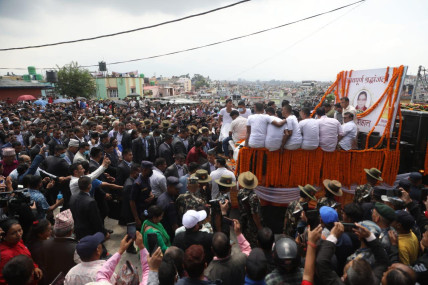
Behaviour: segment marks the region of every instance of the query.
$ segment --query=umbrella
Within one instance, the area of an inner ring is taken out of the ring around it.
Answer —
[[[36,100],[36,98],[32,95],[22,95],[18,97],[17,100],[18,101],[23,101]]]
[[[57,99],[52,102],[56,104],[59,103],[69,103],[74,101],[70,99],[60,98],[62,99]]]
[[[122,100],[118,100],[114,101],[115,104],[119,106],[128,106],[127,102],[126,102]]]
[[[137,93],[131,93],[126,96],[128,97],[141,97],[141,95]]]
[[[33,104],[38,105],[44,106],[48,104],[48,102],[44,100],[39,99],[39,100],[34,101]]]

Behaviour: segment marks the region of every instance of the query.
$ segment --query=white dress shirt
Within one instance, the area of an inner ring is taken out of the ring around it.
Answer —
[[[281,148],[282,141],[284,134],[284,130],[287,130],[287,123],[280,127],[277,127],[272,124],[268,124],[267,128],[267,132],[265,138],[265,147],[270,151],[275,151]],[[270,116],[274,118],[272,120],[280,122],[283,121],[279,118],[274,116]]]
[[[275,117],[267,115],[268,114],[255,114],[248,117],[247,122],[247,126],[251,126],[251,132],[248,143],[250,148],[261,148],[265,147],[265,139],[267,134],[267,130],[268,124],[270,124],[274,121]]]
[[[333,152],[337,147],[338,135],[343,135],[342,127],[338,120],[331,118],[326,117],[325,115],[318,119],[319,127],[319,144],[323,151],[329,152]]]
[[[352,145],[355,140],[357,136],[357,127],[353,120],[348,122],[342,125],[343,133],[343,137],[340,141],[339,144],[342,149],[347,151],[348,150],[352,149]]]
[[[293,149],[297,149],[301,147],[302,141],[302,136],[299,125],[298,126],[298,121],[295,115],[289,115],[286,120],[287,120],[287,129],[292,132],[292,134],[287,141],[284,147],[285,148]]]
[[[354,120],[353,120],[356,124],[357,122],[357,113],[356,109],[352,105],[348,105],[346,108],[342,108],[342,118],[343,118],[345,113],[348,112],[352,113],[354,116]]]
[[[71,176],[70,184],[69,186],[71,194],[74,195],[78,194],[80,191],[78,184],[79,177]],[[106,168],[102,165],[93,172],[87,175],[83,175],[88,177],[92,180],[91,181],[99,177],[107,168]]]
[[[233,120],[231,116],[230,117],[230,113],[227,112],[226,108],[222,108],[219,113],[222,117],[222,124],[228,124],[232,123]],[[236,109],[234,109],[232,107],[231,111]]]
[[[308,118],[303,120],[302,120],[298,123],[302,134],[302,144],[301,148],[307,150],[311,150],[316,149],[319,145],[319,125],[317,120],[312,118]]]
[[[167,190],[167,183],[166,178],[162,172],[158,168],[154,167],[153,168],[153,173],[151,177],[149,178],[152,191],[153,195],[157,198],[158,197]]]
[[[212,199],[217,199],[220,193],[219,192],[219,186],[215,181],[215,180],[220,179],[222,175],[229,175],[232,177],[232,181],[235,182],[237,181],[233,172],[229,170],[224,167],[221,167],[211,172],[210,175],[212,179],[212,187],[211,191]]]
[[[247,128],[247,119],[244,117],[239,116],[234,120],[233,120],[230,126],[230,130],[232,133],[232,138],[235,143],[246,138]]]

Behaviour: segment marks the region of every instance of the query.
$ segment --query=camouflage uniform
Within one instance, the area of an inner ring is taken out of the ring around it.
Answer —
[[[180,219],[180,221],[182,217],[187,210],[196,210],[198,207],[206,205],[202,199],[196,197],[193,193],[187,192],[184,194],[179,195],[175,203]]]
[[[371,197],[370,197],[373,190],[373,186],[368,183],[364,185],[360,185],[356,188],[354,197],[353,202],[356,203],[360,204],[364,202],[369,202],[371,199]],[[364,196],[369,196],[365,198],[364,197]]]
[[[257,247],[257,234],[258,230],[256,225],[253,219],[253,214],[258,214],[261,220],[260,207],[260,201],[258,197],[255,192],[251,189],[244,189],[239,190],[237,197],[239,206],[240,214],[240,221],[242,229],[242,232],[247,240],[250,244],[252,248]],[[242,200],[246,197],[249,197],[244,201]]]
[[[337,202],[333,199],[329,197],[323,197],[319,199],[318,200],[317,205],[317,209],[319,209],[323,206],[327,206],[330,207],[334,206]]]
[[[287,218],[287,222],[284,229],[284,233],[289,236],[293,238],[295,237],[295,234],[297,226],[298,221],[300,218],[300,216],[293,215],[293,212],[295,212],[303,209],[301,205],[299,200],[295,200],[289,204],[285,213],[285,218]]]
[[[208,202],[210,199],[211,196],[211,192],[208,185],[205,189],[203,189],[199,188],[195,193],[194,195],[198,198],[204,201],[204,204],[208,204]]]

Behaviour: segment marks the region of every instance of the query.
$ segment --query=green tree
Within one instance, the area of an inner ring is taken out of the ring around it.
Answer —
[[[66,65],[60,68],[58,65],[58,78],[57,89],[60,94],[75,98],[78,97],[84,97],[88,98],[95,94],[96,90],[95,82],[88,70],[79,67],[78,63],[72,61],[71,63]]]

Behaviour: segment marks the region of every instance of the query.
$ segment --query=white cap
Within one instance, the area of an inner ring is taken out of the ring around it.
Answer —
[[[70,139],[68,146],[71,147],[79,147],[79,141],[75,139]]]
[[[193,210],[189,210],[183,215],[182,222],[183,226],[187,229],[190,229],[194,227],[197,223],[202,221],[206,219],[207,215],[206,211],[205,210],[197,211]]]

